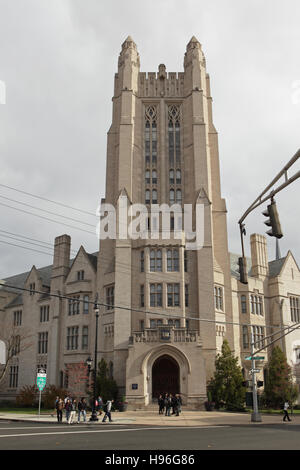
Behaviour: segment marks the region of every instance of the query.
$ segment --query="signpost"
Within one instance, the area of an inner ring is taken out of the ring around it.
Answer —
[[[46,384],[46,381],[47,375],[44,369],[40,369],[37,374],[37,379],[36,383],[40,393],[39,394],[39,417],[40,419],[40,415],[41,397],[41,393],[44,388]]]
[[[246,359],[244,360],[253,360],[251,359],[258,360],[263,360],[266,358],[263,356],[248,356],[244,358]]]

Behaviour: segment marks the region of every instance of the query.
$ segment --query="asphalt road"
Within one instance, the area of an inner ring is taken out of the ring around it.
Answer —
[[[0,450],[7,450],[11,451],[20,450],[105,450],[108,455],[113,455],[113,451],[120,450],[152,450],[158,452],[162,450],[285,450],[300,450],[299,434],[300,426],[288,423],[268,424],[232,425],[224,426],[166,427],[123,425],[107,425],[80,424],[68,425],[10,422],[0,421]]]

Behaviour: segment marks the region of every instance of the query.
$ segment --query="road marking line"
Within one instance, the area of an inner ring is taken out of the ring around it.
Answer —
[[[133,429],[129,428],[123,429],[112,429],[90,430],[58,432],[37,433],[17,434],[0,435],[0,438],[15,437],[23,437],[38,436],[51,435],[55,436],[59,435],[78,434],[94,432],[93,433],[117,432],[135,431],[152,430],[166,430],[189,429],[199,429],[222,428],[229,427],[231,426],[219,425],[214,426],[208,426],[186,427],[188,426],[183,427],[179,426],[165,427],[161,427],[137,428]]]

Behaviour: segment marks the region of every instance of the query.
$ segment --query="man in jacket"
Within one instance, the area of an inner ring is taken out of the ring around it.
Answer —
[[[111,411],[113,401],[114,402],[113,398],[112,400],[108,400],[105,406],[105,414],[103,418],[102,422],[106,422],[106,418],[108,417],[109,418],[109,422],[112,422],[111,415]]]
[[[85,399],[83,398],[82,397],[78,404],[78,418],[77,422],[79,425],[80,421],[80,419],[81,413],[83,417],[83,421],[86,422],[86,412],[87,404]]]

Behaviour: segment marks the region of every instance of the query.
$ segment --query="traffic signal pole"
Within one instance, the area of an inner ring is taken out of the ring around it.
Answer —
[[[255,363],[254,354],[254,341],[253,332],[251,335],[251,355],[252,375],[252,384],[253,404],[253,411],[251,417],[251,422],[260,422],[262,421],[261,416],[258,410],[257,390],[256,375]]]
[[[273,202],[274,195],[286,187],[300,177],[300,171],[296,172],[293,176],[289,177],[287,173],[290,168],[300,157],[300,148],[296,153],[284,167],[271,182],[265,189],[256,199],[246,211],[242,216],[238,222],[240,229],[241,240],[242,250],[242,257],[240,260],[240,279],[242,283],[247,284],[246,258],[244,252],[244,243],[243,238],[246,234],[245,226],[244,221],[247,216],[255,209],[263,203],[269,199]],[[284,175],[285,181],[281,185],[274,189],[275,184]],[[279,224],[279,220],[278,215],[276,211],[276,205],[274,205],[272,212],[275,212],[276,216],[277,224]],[[276,234],[276,230],[273,236],[280,238],[279,234],[280,233]],[[270,189],[271,191],[265,196]]]

